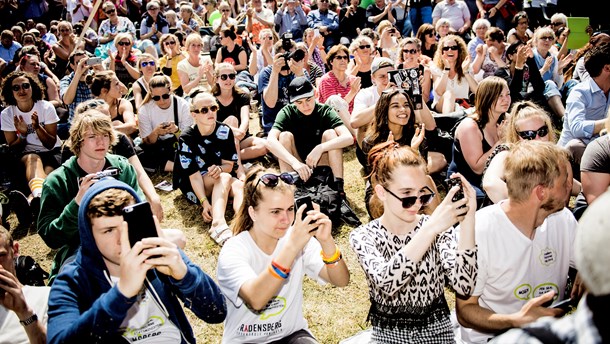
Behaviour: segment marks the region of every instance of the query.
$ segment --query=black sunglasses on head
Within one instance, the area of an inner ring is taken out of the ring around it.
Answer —
[[[234,80],[235,80],[236,77],[236,73],[232,73],[228,74],[220,74],[219,76],[221,80],[226,81],[227,79]]]
[[[284,182],[289,185],[294,185],[297,180],[292,174],[287,172],[284,172],[278,175],[269,173],[267,174],[263,174],[256,183],[255,188],[257,187],[260,182],[269,187],[275,187],[278,185],[280,178]]]
[[[542,138],[548,135],[549,131],[548,127],[549,126],[545,125],[536,130],[531,130],[519,131],[517,132],[520,137],[525,140],[533,140],[538,136]]]
[[[435,195],[435,193],[427,187],[423,188],[431,193],[418,196],[409,196],[401,198],[384,186],[383,187],[386,191],[394,197],[402,202],[402,208],[406,209],[410,208],[417,203],[418,198],[423,206],[430,204]]]
[[[161,100],[161,98],[165,100],[170,98],[170,94],[169,93],[165,93],[167,94],[164,94],[160,96],[156,95],[158,96],[154,96],[150,97],[155,101],[157,101]]]
[[[211,112],[215,112],[218,111],[219,107],[216,105],[212,105],[208,107],[205,107],[205,106],[198,109],[193,108],[193,109],[190,111],[196,114],[206,114],[211,111]]]

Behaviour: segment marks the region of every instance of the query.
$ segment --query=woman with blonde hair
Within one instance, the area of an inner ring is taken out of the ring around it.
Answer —
[[[166,75],[170,77],[172,84],[172,91],[179,96],[183,95],[182,87],[178,73],[178,63],[186,58],[181,49],[181,43],[177,36],[173,34],[164,34],[159,41],[160,48],[162,52],[157,69],[162,71],[164,75]]]
[[[192,6],[189,4],[184,4],[180,6],[180,19],[177,24],[178,27],[188,35],[189,34],[194,32],[199,34],[199,25],[194,17],[194,12]]]
[[[69,65],[69,55],[80,46],[84,46],[84,41],[81,45],[73,32],[73,28],[70,22],[66,21],[61,21],[57,24],[57,28],[59,35],[57,43],[53,44],[51,48],[56,57],[55,60],[56,65],[53,70],[54,74],[61,78],[67,73]]]
[[[132,87],[133,96],[136,110],[143,105],[143,101],[149,91],[148,84],[151,79],[158,69],[158,63],[157,59],[153,56],[147,53],[140,54],[138,57],[137,67],[141,74],[141,77],[135,81]]]
[[[188,95],[195,87],[200,86],[209,91],[214,84],[213,69],[213,63],[209,55],[201,57],[201,51],[203,47],[203,39],[199,33],[191,33],[186,37],[185,47],[187,58],[179,62],[177,66],[178,75],[180,80],[180,84],[185,95]]]
[[[399,45],[399,55],[397,63],[397,69],[416,69],[418,73],[420,84],[422,101],[427,104],[429,100],[432,84],[432,78],[430,70],[427,65],[429,65],[424,61],[431,61],[430,59],[422,55],[421,52],[422,43],[418,38],[412,37],[407,37],[402,39]]]
[[[400,37],[401,37],[400,33],[389,20],[382,20],[378,25],[376,29],[380,36],[378,44],[378,48],[381,49],[382,56],[391,58],[392,60],[396,61],[399,55],[398,50],[398,46]]]
[[[114,71],[121,82],[128,87],[131,87],[134,81],[140,77],[140,74],[137,68],[137,58],[136,51],[132,49],[134,41],[132,35],[129,33],[120,33],[115,36],[114,45],[116,49],[116,53],[110,53],[105,62],[107,69]]]
[[[372,62],[376,54],[376,50],[373,42],[369,37],[361,35],[355,38],[349,46],[350,55],[355,56],[350,61],[347,68],[347,73],[359,77],[361,81],[361,88],[366,88],[372,86],[371,71]]]
[[[303,315],[303,279],[305,275],[322,284],[329,283],[340,288],[349,284],[349,272],[331,232],[332,226],[331,220],[321,212],[318,204],[309,209],[304,204],[295,206],[294,191],[295,177],[289,173],[280,173],[276,170],[257,167],[249,172],[245,182],[243,202],[232,225],[234,237],[228,240],[222,249],[218,258],[218,283],[227,300],[227,316],[224,327],[223,343],[269,343],[273,342],[292,343],[318,343],[313,336]],[[243,329],[244,324],[266,330],[250,331]],[[268,317],[260,314],[275,314]]]

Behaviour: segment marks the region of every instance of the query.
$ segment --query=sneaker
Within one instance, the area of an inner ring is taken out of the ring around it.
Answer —
[[[32,222],[32,214],[29,203],[25,195],[19,191],[14,190],[9,192],[9,199],[12,209],[16,216],[21,227],[29,227]]]

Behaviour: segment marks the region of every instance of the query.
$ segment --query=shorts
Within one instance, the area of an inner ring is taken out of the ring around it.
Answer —
[[[554,96],[560,96],[561,98],[561,93],[557,85],[554,81],[550,80],[546,80],[545,83],[544,95],[547,100]]]
[[[62,162],[62,158],[61,147],[56,147],[49,151],[38,151],[24,152],[18,153],[18,158],[20,159],[24,156],[32,154],[35,154],[39,156],[42,162],[43,166],[49,166],[55,169],[59,168]]]

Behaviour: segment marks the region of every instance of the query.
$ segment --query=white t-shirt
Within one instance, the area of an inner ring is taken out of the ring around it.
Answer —
[[[194,123],[193,119],[190,113],[190,104],[184,99],[175,95],[170,98],[171,104],[167,109],[162,109],[152,100],[143,105],[138,111],[138,120],[140,133],[140,137],[144,138],[150,135],[155,128],[160,124],[164,122],[174,122],[174,98],[177,99],[178,109],[178,117],[179,121],[178,126],[182,132]],[[160,137],[162,139],[167,139],[174,134],[168,134]]]
[[[179,62],[177,66],[177,70],[183,72],[187,74],[189,78],[189,83],[197,78],[198,78],[198,72],[199,68],[192,65],[188,60],[188,58],[185,58]],[[198,85],[204,88],[205,90],[209,91],[212,89],[208,83],[206,75],[204,74],[199,81]],[[212,64],[212,61],[209,55],[205,56],[200,56],[200,66],[207,58]]]
[[[535,229],[534,239],[530,240],[510,221],[501,207],[502,202],[484,208],[476,212],[475,232],[478,249],[478,277],[473,296],[478,296],[480,306],[499,314],[508,314],[516,312],[530,299],[541,295],[554,289],[559,296],[558,300],[563,300],[569,267],[574,267],[574,257],[573,244],[576,232],[577,222],[571,212],[565,208],[561,211],[548,216],[540,227]],[[467,343],[485,343],[493,336],[460,326],[461,338]]]
[[[151,295],[151,292],[146,288],[144,288],[138,293],[136,302],[130,307],[125,318],[122,322],[119,331],[127,342],[132,343],[156,343],[160,344],[169,343],[179,343],[181,340],[181,334],[179,329],[169,318],[166,311],[160,305]],[[116,284],[120,279],[111,275],[112,282]]]
[[[353,109],[352,113],[363,110],[376,104],[380,97],[376,84],[366,88],[359,91],[356,95],[354,99]]]
[[[0,343],[21,344],[29,344],[30,342],[24,327],[20,324],[19,319],[15,313],[5,308],[0,303]],[[46,286],[41,287],[29,286],[25,285],[22,290],[27,303],[38,316],[38,320],[45,328],[48,320],[47,312],[48,308],[48,302],[50,287]]]
[[[14,116],[21,116],[27,125],[26,145],[24,149],[24,153],[37,152],[45,152],[49,151],[41,142],[32,125],[31,115],[36,112],[38,116],[39,125],[42,126],[59,122],[59,118],[53,105],[49,101],[41,100],[35,103],[32,109],[28,112],[23,112],[19,110],[17,106],[9,106],[1,112],[1,130],[8,131],[17,132],[14,123]],[[61,142],[58,136],[56,137],[56,142],[54,147],[61,147]]]
[[[271,299],[264,310],[259,313],[253,312],[239,296],[239,291],[242,285],[247,281],[255,278],[270,266],[272,260],[287,242],[293,228],[290,228],[284,237],[280,239],[273,254],[269,255],[260,250],[252,238],[249,232],[245,231],[227,241],[219,254],[217,275],[219,287],[227,300],[227,315],[224,326],[224,331],[222,343],[265,343],[281,339],[301,329],[308,329],[308,324],[303,315],[302,309],[303,299],[303,278],[305,274],[322,284],[326,283],[318,276],[324,265],[320,256],[321,246],[316,239],[312,238],[301,253],[296,257],[291,269],[290,275],[275,297]]]

